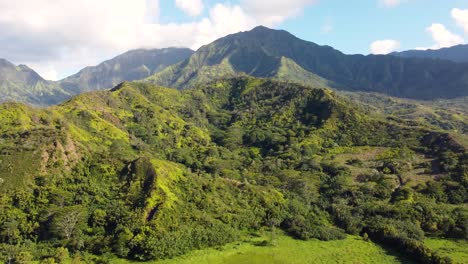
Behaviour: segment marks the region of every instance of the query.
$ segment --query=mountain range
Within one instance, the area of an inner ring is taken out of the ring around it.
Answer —
[[[347,55],[328,46],[320,46],[314,43],[302,40],[285,31],[279,30],[274,30],[264,27],[258,27],[250,31],[229,35],[201,48],[188,59],[148,78],[147,81],[166,86],[178,88],[186,88],[205,82],[206,80],[244,73],[256,77],[273,77],[278,79],[326,85],[339,89],[353,91],[377,92],[398,97],[418,99],[451,98],[468,95],[468,64],[460,64],[448,61],[439,61],[430,59],[404,58],[394,56],[374,55],[365,56],[361,55]]]
[[[0,102],[11,101],[24,102],[36,105],[50,105],[59,103],[65,100],[71,96],[71,94],[63,90],[58,84],[44,79],[38,74],[35,71],[24,65],[17,66],[6,60],[0,58]]]
[[[273,78],[349,91],[375,92],[397,97],[428,100],[442,98],[452,98],[468,96],[468,63],[458,63],[446,59],[462,53],[466,46],[460,46],[435,52],[443,59],[433,59],[432,51],[419,52],[414,56],[423,58],[414,58],[412,52],[388,55],[347,55],[329,46],[321,46],[314,43],[302,40],[283,30],[275,30],[260,26],[250,31],[229,35],[202,47],[195,52],[189,49],[173,48],[158,50],[136,50],[128,52],[94,67],[87,67],[76,74],[57,82],[46,81],[33,71],[25,66],[16,66],[5,61],[0,66],[0,87],[1,101],[16,101],[39,105],[49,105],[61,102],[73,95],[95,90],[109,89],[124,81],[137,80],[179,89],[189,88],[215,79],[245,75]],[[463,55],[456,61],[463,61]]]
[[[76,95],[82,92],[98,90],[109,89],[124,81],[140,80],[148,77],[160,71],[169,66],[184,60],[193,54],[192,50],[184,48],[167,48],[165,49],[156,49],[146,50],[142,49],[129,51],[110,60],[104,62],[94,67],[87,67],[76,74],[66,78],[60,81],[60,86],[64,88],[66,91],[70,91]]]
[[[16,66],[5,60],[0,60],[0,102],[11,101],[27,103],[40,106],[58,104],[75,95],[85,92],[97,90],[110,89],[123,81],[130,81],[143,79],[156,73],[168,66],[181,61],[192,55],[193,51],[185,48],[168,48],[166,49],[134,50],[127,52],[112,59],[104,62],[96,66],[85,68],[76,74],[59,81],[51,81],[45,80],[36,72],[24,65]]]
[[[330,47],[301,40],[286,32],[260,27],[224,37],[194,52],[188,49],[134,50],[57,82],[46,81],[26,66],[0,61],[1,100],[20,101],[47,107],[37,107],[17,102],[0,102],[0,263],[130,263],[168,259],[172,263],[180,263],[178,255],[191,263],[211,262],[210,253],[221,259],[212,263],[290,263],[292,255],[306,250],[316,252],[320,259],[346,263],[421,263],[442,264],[466,262],[468,230],[468,97],[459,97],[467,94],[467,64],[441,60],[387,56],[347,55]],[[302,247],[287,244],[288,257],[277,256],[278,240],[284,238]],[[245,254],[245,246],[254,248],[254,256]],[[257,254],[263,250],[272,261]],[[327,249],[335,246],[338,253],[332,253]],[[438,99],[424,101],[408,99]]]
[[[396,52],[389,54],[391,55],[408,58],[423,58],[436,59],[449,60],[454,62],[463,63],[468,63],[468,45],[458,45],[452,47],[439,49],[417,50],[412,50],[400,52]]]

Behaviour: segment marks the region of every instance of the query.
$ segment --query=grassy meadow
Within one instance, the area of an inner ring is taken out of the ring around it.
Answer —
[[[319,263],[353,263],[357,264],[372,263],[378,263],[382,264],[391,263],[411,263],[407,259],[385,249],[371,242],[364,241],[362,238],[355,236],[348,236],[343,240],[327,241],[327,242],[316,240],[305,241],[297,240],[283,235],[276,238],[273,246],[257,246],[264,238],[255,238],[239,243],[232,243],[222,247],[194,251],[186,255],[179,257],[173,259],[146,263],[147,264],[194,264],[202,263],[211,264],[290,264]],[[127,264],[132,263],[125,260],[117,260],[113,263],[120,264]]]
[[[453,259],[454,263],[460,263],[458,264],[468,263],[468,242],[465,240],[449,240],[437,238],[427,238],[424,242],[426,246],[433,250],[437,251],[439,253],[444,256],[449,256]]]

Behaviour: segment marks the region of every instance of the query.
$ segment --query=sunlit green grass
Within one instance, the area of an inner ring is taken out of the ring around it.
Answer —
[[[150,262],[152,264],[194,264],[198,263],[219,264],[291,264],[314,263],[377,263],[381,264],[390,263],[409,263],[406,259],[396,256],[393,252],[389,252],[377,245],[371,242],[366,242],[359,237],[349,236],[344,240],[323,242],[317,240],[305,241],[295,240],[286,236],[281,236],[276,239],[276,246],[256,246],[255,243],[259,239],[248,242],[231,244],[219,249],[208,249],[195,251],[187,255],[169,260]],[[127,264],[125,260],[112,261],[118,264]]]
[[[427,238],[424,242],[426,246],[444,256],[448,256],[452,258],[455,263],[468,263],[468,240],[450,240],[434,238]]]

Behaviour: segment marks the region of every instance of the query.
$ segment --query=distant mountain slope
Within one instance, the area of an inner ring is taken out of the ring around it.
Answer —
[[[45,80],[37,73],[25,65],[16,66],[7,60],[0,59],[0,102],[12,101],[32,104],[37,105],[49,105],[58,103],[70,97],[69,93],[61,89],[59,85],[53,82]]]
[[[269,29],[265,27],[258,27],[250,31],[229,35],[201,48],[188,59],[148,78],[149,82],[177,88],[187,88],[211,79],[240,74],[244,73],[256,77],[274,77],[286,80],[308,82],[313,74],[313,83],[327,84],[333,87],[345,90],[356,91],[378,92],[400,97],[419,99],[450,98],[468,95],[468,64],[459,64],[447,61],[437,61],[425,59],[403,58],[392,56],[380,56],[346,55],[328,46],[320,46],[314,43],[302,40],[285,31]],[[286,63],[295,67],[284,67]]]
[[[438,59],[442,59],[449,60],[454,62],[463,63],[468,62],[468,45],[458,45],[449,48],[445,48],[434,50],[428,49],[430,50],[411,50],[400,52],[395,52],[390,55],[408,58],[423,58]]]
[[[124,81],[130,81],[143,79],[154,74],[171,65],[177,63],[186,59],[193,54],[192,50],[185,48],[168,48],[166,49],[156,49],[146,50],[142,49],[129,51],[110,60],[104,62],[94,67],[87,67],[76,74],[66,78],[60,82],[61,86],[65,89],[75,94],[85,91],[89,91],[107,89],[111,88]]]
[[[315,85],[324,85],[328,83],[325,79],[304,68],[296,59],[295,52],[295,48],[291,47],[297,39],[292,35],[285,31],[272,30],[264,27],[258,27],[250,31],[229,35],[201,48],[191,57],[183,62],[170,67],[159,73],[147,79],[151,82],[171,87],[182,88],[191,87],[204,82],[214,79],[245,74],[256,77],[274,77],[282,79],[312,83]],[[316,49],[321,46],[311,43]]]
[[[26,103],[40,106],[51,105],[60,103],[74,95],[95,90],[109,89],[124,81],[129,81],[143,79],[151,75],[160,71],[166,67],[184,60],[194,53],[192,50],[184,48],[169,48],[165,49],[139,50],[132,50],[100,64],[94,67],[88,67],[82,70],[78,73],[63,80],[56,82],[44,80],[40,75],[31,69],[24,65],[16,66],[4,59],[0,59],[0,102],[12,101]]]

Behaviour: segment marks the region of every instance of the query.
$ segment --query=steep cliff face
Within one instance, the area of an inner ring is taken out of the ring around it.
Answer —
[[[73,93],[78,94],[82,92],[98,90],[109,89],[124,81],[130,81],[144,79],[160,71],[169,66],[177,63],[186,59],[193,54],[192,50],[184,48],[166,48],[168,49],[133,50],[125,53],[105,62],[93,67],[87,67],[76,74],[66,78],[59,83],[64,89]]]

